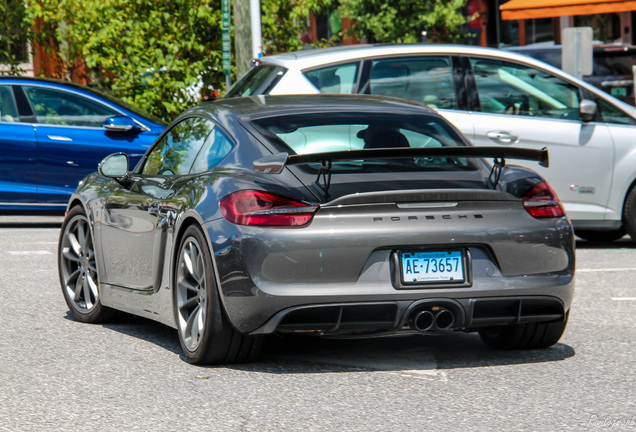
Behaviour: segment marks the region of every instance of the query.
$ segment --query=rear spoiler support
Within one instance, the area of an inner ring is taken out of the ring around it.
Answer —
[[[494,189],[498,183],[506,158],[536,161],[543,167],[549,167],[549,159],[547,147],[539,150],[513,147],[509,148],[501,147],[456,146],[450,147],[371,149],[343,151],[297,155],[290,155],[284,152],[268,155],[253,162],[253,167],[255,171],[263,173],[280,174],[286,166],[310,163],[321,163],[316,182],[326,193],[330,186],[332,161],[406,158],[425,157],[463,157],[494,158],[493,168],[490,177]],[[319,185],[322,177],[324,186]]]

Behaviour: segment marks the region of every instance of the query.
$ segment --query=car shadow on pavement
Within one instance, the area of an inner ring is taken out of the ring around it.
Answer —
[[[591,249],[589,250],[598,249],[636,249],[636,243],[629,236],[625,236],[618,240],[610,242],[592,241],[588,241],[577,238],[576,241],[576,249]]]
[[[0,228],[58,228],[62,225],[64,217],[59,215],[48,215],[44,216],[36,215],[35,216],[29,215],[0,215]]]
[[[331,339],[306,336],[291,336],[287,337],[271,336],[266,337],[262,354],[254,363],[213,366],[209,368],[228,368],[249,372],[281,374],[361,372],[367,371],[403,371],[430,376],[434,376],[438,370],[552,362],[561,361],[575,356],[574,348],[560,342],[549,349],[527,350],[494,350],[483,344],[476,333],[451,332],[443,335],[420,335],[359,339]],[[103,324],[105,328],[152,343],[178,355],[185,362],[175,329],[148,319],[121,313],[109,323]],[[69,312],[65,318],[76,321]]]
[[[134,337],[138,339],[147,341],[152,343],[176,354],[181,355],[181,348],[178,339],[177,331],[170,327],[149,319],[128,314],[119,311],[116,316],[107,323],[101,324],[104,328],[118,332],[125,335]],[[65,318],[71,321],[80,322],[74,318],[70,311],[66,314]]]
[[[504,351],[492,349],[483,344],[476,333],[467,333],[455,332],[437,336],[418,335],[401,337],[366,339],[328,339],[305,337],[279,338],[271,337],[258,363],[230,366],[233,368],[248,371],[271,373],[321,373],[368,371],[408,371],[409,373],[434,374],[436,370],[550,362],[565,360],[575,356],[575,350],[568,345],[559,343],[549,349]]]

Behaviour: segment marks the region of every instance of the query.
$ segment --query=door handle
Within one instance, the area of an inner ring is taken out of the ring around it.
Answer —
[[[161,211],[160,203],[156,202],[153,202],[148,208],[148,213],[153,216],[160,216],[160,209]]]
[[[176,219],[177,215],[176,211],[168,207],[163,205],[159,202],[155,202],[150,204],[148,208],[148,213],[153,216],[158,217],[164,217],[164,220],[169,224],[173,224]]]
[[[486,134],[486,136],[491,139],[497,141],[503,144],[512,144],[518,142],[519,137],[508,132],[504,131],[491,131]]]
[[[72,142],[73,140],[72,138],[64,136],[56,135],[47,135],[48,138],[55,141],[61,141]]]

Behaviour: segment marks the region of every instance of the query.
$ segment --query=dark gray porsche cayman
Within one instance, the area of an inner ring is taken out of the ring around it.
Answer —
[[[339,337],[453,331],[478,331],[485,344],[498,348],[543,348],[557,343],[565,329],[574,290],[574,241],[571,226],[554,192],[536,172],[506,164],[507,159],[529,159],[547,165],[547,152],[527,149],[474,147],[441,116],[419,104],[369,96],[257,97],[218,101],[194,108],[179,116],[130,172],[125,154],[108,156],[95,173],[84,179],[70,200],[59,243],[59,272],[64,297],[77,320],[102,323],[118,310],[147,317],[176,328],[187,360],[200,364],[246,361],[256,357],[264,334],[299,333]]]

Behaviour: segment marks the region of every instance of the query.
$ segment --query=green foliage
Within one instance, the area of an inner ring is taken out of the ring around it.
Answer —
[[[465,6],[467,0],[423,0],[419,1],[405,0],[341,0],[339,10],[340,16],[352,18],[355,22],[351,29],[350,34],[359,38],[367,38],[370,42],[387,43],[410,43],[421,42],[421,31],[427,31],[427,38],[435,42],[460,42],[464,36],[460,29],[466,21],[460,10]]]
[[[36,23],[39,19],[43,24],[37,35],[39,42],[50,49],[58,49],[66,76],[59,78],[68,78],[81,64],[77,59],[83,59],[90,72],[91,80],[103,90],[127,102],[144,108],[165,120],[169,120],[186,108],[200,102],[199,94],[196,89],[201,88],[204,95],[213,92],[224,80],[221,70],[221,0],[82,0],[29,0],[27,11],[31,22]]]
[[[0,2],[0,64],[8,66],[7,72],[12,75],[17,75],[21,74],[19,67],[20,63],[25,63],[28,59],[28,51],[27,43],[30,35],[28,22],[25,19],[25,11],[22,0],[4,0]]]
[[[216,91],[224,93],[225,78],[222,73],[221,0],[26,0],[26,20],[21,18],[24,13],[22,0],[6,0],[0,3],[0,34],[18,34],[23,38],[28,37],[28,29],[35,25],[37,31],[32,35],[59,64],[52,74],[57,78],[68,79],[79,72],[88,71],[91,83],[125,101],[143,108],[167,121],[188,107],[200,102],[200,92],[205,96]],[[457,42],[462,36],[459,29],[466,20],[460,12],[467,0],[424,0],[417,2],[406,0],[340,0],[339,15],[354,19],[353,33],[374,42],[418,42],[422,30],[428,31],[429,38],[437,42]],[[301,49],[304,44],[298,36],[309,29],[309,14],[324,15],[338,4],[338,0],[261,0],[262,14],[263,53],[270,54]],[[6,49],[7,45],[0,43],[0,62],[16,64]],[[338,35],[330,40],[322,40],[314,45],[323,46],[333,44]],[[6,27],[17,25],[21,31],[6,32]]]
[[[262,12],[261,21],[263,40],[263,55],[300,50],[304,45],[299,36],[309,30],[309,14],[318,14],[327,10],[333,4],[332,0],[261,0],[261,8]],[[313,45],[319,47],[333,45],[337,35],[330,40],[322,40]]]

